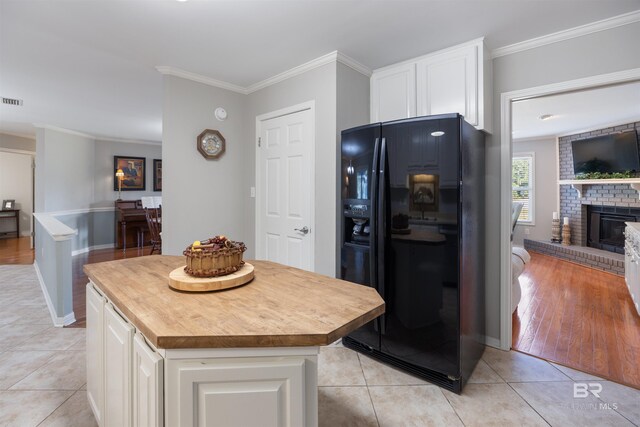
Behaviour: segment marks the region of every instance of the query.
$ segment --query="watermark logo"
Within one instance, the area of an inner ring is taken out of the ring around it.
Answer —
[[[600,399],[603,388],[602,384],[598,383],[587,383],[577,382],[573,384],[573,395],[574,399],[585,399],[591,396]],[[574,410],[618,410],[618,403],[600,402],[593,402],[592,400],[585,402],[573,402],[567,406]]]
[[[597,398],[599,398],[602,391],[602,385],[599,383],[585,383],[575,382],[573,389],[573,398],[587,398],[591,394]]]

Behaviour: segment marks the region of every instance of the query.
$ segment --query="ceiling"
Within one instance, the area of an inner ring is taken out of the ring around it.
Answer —
[[[490,48],[500,47],[640,9],[640,0],[520,1],[459,0],[387,1],[345,0],[286,1],[278,0],[249,1],[100,0],[0,0],[0,96],[24,99],[23,107],[0,106],[0,132],[34,135],[33,122],[101,136],[140,140],[160,141],[162,132],[162,79],[155,66],[169,66],[241,86],[246,87],[333,51],[337,50],[373,69],[483,36]]]
[[[635,121],[640,121],[640,82],[630,83],[531,99],[514,102],[512,109],[512,135],[514,139],[522,139],[560,136],[603,128]],[[552,117],[546,120],[541,120],[540,116],[551,113]]]

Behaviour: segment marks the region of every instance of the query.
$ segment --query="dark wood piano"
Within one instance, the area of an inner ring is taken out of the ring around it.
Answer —
[[[122,249],[145,246],[149,244],[149,237],[150,237],[144,209],[143,210],[141,200],[117,200],[115,203],[115,225],[116,247]]]

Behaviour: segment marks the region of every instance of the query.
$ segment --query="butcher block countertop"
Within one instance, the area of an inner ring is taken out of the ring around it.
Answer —
[[[384,302],[375,289],[266,261],[249,261],[255,268],[255,278],[247,284],[233,289],[203,293],[188,293],[171,290],[168,285],[168,276],[171,271],[185,264],[184,256],[156,255],[85,265],[84,271],[92,281],[154,346],[165,349],[188,348],[277,347],[327,345],[384,313]]]

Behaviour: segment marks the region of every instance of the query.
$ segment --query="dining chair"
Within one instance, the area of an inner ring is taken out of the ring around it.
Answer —
[[[161,211],[161,207],[156,208],[145,208],[145,213],[148,227],[150,235],[150,241],[152,245],[150,255],[152,255],[156,249],[158,253],[161,254],[161,220],[162,216]]]

